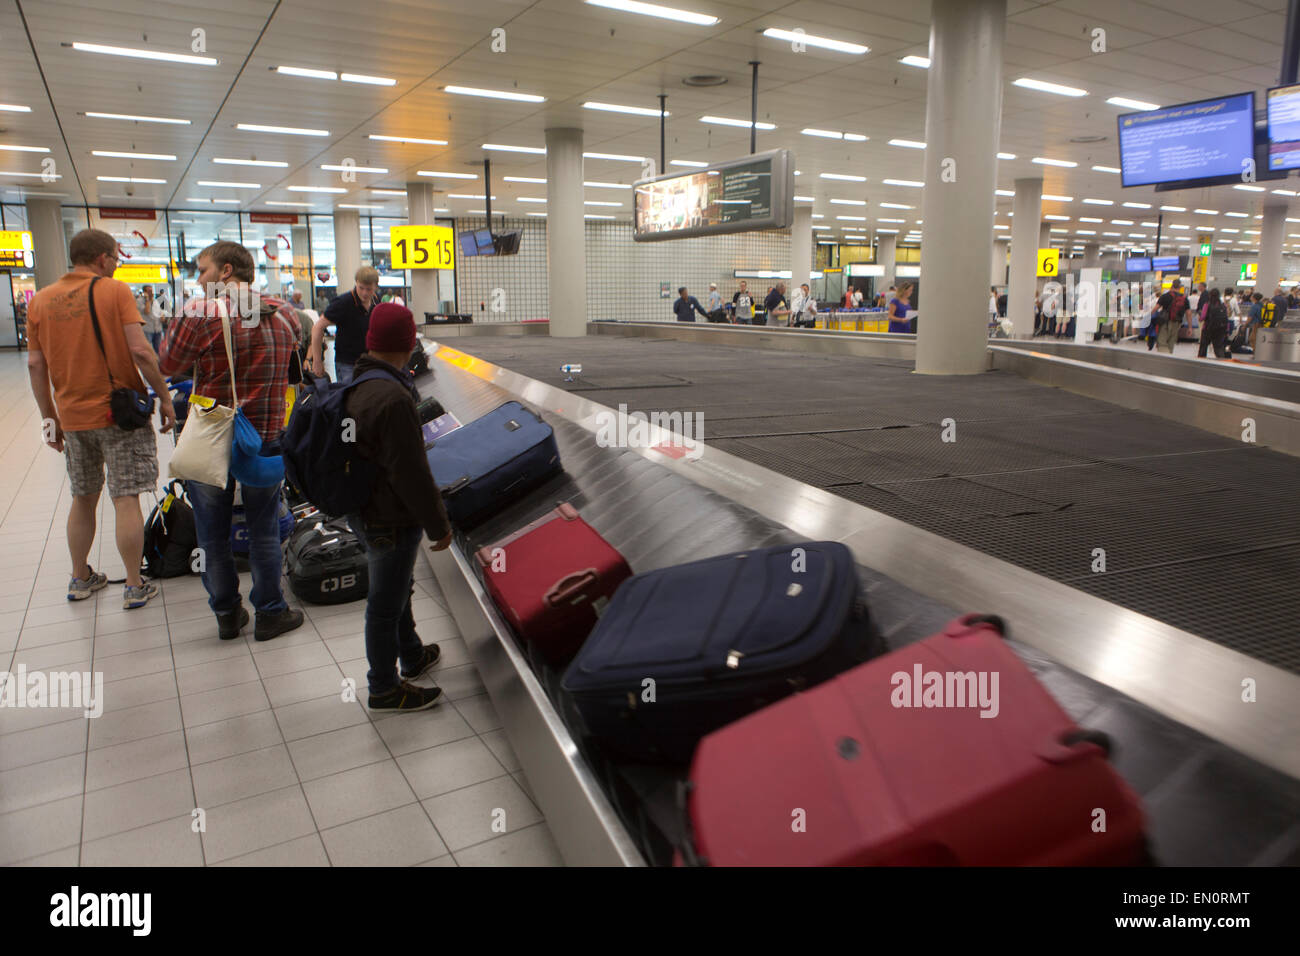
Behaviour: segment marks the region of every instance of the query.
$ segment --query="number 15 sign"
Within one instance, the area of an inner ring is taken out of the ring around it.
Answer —
[[[454,232],[452,228],[432,225],[392,226],[390,230],[391,264],[392,269],[453,269],[455,264]]]

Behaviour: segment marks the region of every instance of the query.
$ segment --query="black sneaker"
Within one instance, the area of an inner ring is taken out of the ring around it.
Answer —
[[[403,681],[398,688],[383,695],[370,695],[368,704],[370,711],[422,711],[437,706],[442,692],[440,687],[425,688]]]
[[[401,670],[401,678],[405,680],[415,680],[421,676],[437,663],[440,658],[440,651],[437,644],[423,645],[423,654],[420,662],[412,671]]]
[[[292,608],[286,608],[283,610],[268,614],[258,612],[256,620],[254,636],[256,641],[260,642],[269,640],[300,627],[304,620],[303,611]]]
[[[217,614],[218,628],[218,635],[221,640],[232,640],[239,637],[241,629],[248,624],[250,617],[247,609],[241,605],[237,611],[233,611]]]

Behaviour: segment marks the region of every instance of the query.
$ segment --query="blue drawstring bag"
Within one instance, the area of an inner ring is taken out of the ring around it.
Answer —
[[[280,455],[264,456],[260,454],[263,442],[259,433],[242,411],[238,410],[235,416],[230,467],[230,472],[241,485],[256,488],[274,487],[284,479],[284,468],[283,459]]]

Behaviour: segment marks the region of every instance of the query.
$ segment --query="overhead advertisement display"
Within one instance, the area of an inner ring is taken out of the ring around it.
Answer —
[[[793,163],[788,150],[773,150],[686,173],[635,182],[634,240],[654,241],[764,229],[789,228],[793,217]]]
[[[1254,158],[1254,92],[1135,113],[1121,114],[1118,119],[1120,163],[1124,188],[1215,177],[1243,175]]]
[[[1300,168],[1300,84],[1269,89],[1267,93],[1268,157],[1269,170],[1279,170]]]

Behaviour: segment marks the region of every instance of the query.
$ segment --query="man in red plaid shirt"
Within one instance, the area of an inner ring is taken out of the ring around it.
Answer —
[[[193,394],[227,406],[234,406],[218,301],[224,302],[231,329],[235,380],[242,410],[261,435],[264,455],[279,455],[279,437],[283,423],[290,359],[297,352],[301,328],[295,311],[281,300],[258,296],[249,289],[256,273],[252,256],[243,245],[222,240],[204,249],[198,256],[199,282],[208,297],[193,299],[168,328],[159,363],[165,376],[195,371]],[[234,477],[230,477],[223,489],[192,480],[185,483],[195,516],[198,544],[206,559],[202,576],[222,640],[235,639],[250,618],[241,601],[231,542]],[[253,584],[250,597],[256,611],[255,640],[268,640],[302,625],[303,612],[288,607],[281,589],[282,557],[278,525],[281,490],[279,485],[269,488],[240,487],[250,541],[249,560]]]

